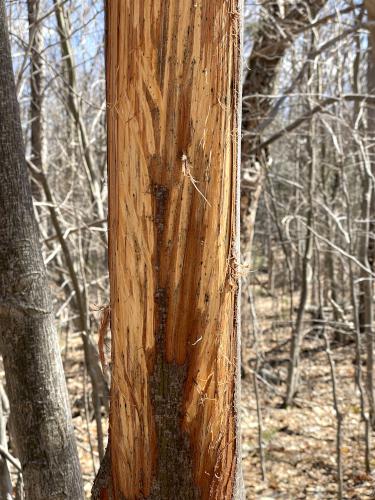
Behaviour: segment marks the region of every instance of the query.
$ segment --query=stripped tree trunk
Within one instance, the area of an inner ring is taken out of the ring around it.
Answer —
[[[16,447],[23,469],[26,498],[42,500],[59,499],[79,499],[83,497],[80,470],[57,337],[53,324],[52,309],[44,266],[39,244],[39,237],[33,212],[32,200],[25,159],[23,141],[6,24],[6,14],[4,1],[0,0],[0,212],[1,216],[0,233],[0,347],[3,356],[8,394],[10,403],[12,428],[14,434]]]
[[[240,34],[241,8],[239,0],[182,1],[178,0],[144,0],[140,2],[108,0],[107,5],[107,48],[109,183],[110,194],[109,219],[112,349],[112,379],[110,425],[111,485],[101,490],[99,498],[208,499],[242,498],[238,418],[239,379],[238,252],[238,159],[241,57]]]

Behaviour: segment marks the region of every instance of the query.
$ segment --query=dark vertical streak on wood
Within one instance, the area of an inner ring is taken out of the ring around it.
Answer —
[[[155,262],[155,281],[156,285],[155,298],[156,330],[155,334],[156,346],[156,357],[150,381],[150,389],[156,427],[158,449],[157,468],[151,492],[150,499],[172,498],[188,500],[194,500],[200,498],[192,476],[192,462],[188,440],[181,427],[182,413],[182,395],[185,382],[187,366],[167,362],[165,352],[165,340],[168,312],[168,292],[160,281],[161,267],[161,251],[163,247],[163,236],[166,219],[166,211],[168,207],[168,187],[161,185],[154,185],[154,207],[155,216],[154,221],[156,228],[157,240]]]
[[[158,47],[159,47],[158,52],[158,75],[159,85],[162,90],[164,86],[165,68],[166,64],[165,53],[167,45],[169,24],[168,23],[169,16],[170,0],[166,0],[161,4],[160,11],[161,9],[160,16],[161,21],[160,24],[160,37],[157,41]]]

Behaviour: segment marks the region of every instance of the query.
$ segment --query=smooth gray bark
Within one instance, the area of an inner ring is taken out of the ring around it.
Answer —
[[[1,217],[0,232],[0,346],[3,356],[15,444],[23,470],[26,498],[34,500],[61,499],[78,500],[83,498],[81,475],[58,342],[53,323],[52,308],[33,210],[31,192],[25,159],[23,140],[8,38],[4,0],[0,0],[0,210]]]

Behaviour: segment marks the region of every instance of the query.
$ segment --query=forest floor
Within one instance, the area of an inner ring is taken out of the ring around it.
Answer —
[[[252,500],[281,499],[289,500],[316,499],[328,500],[337,498],[336,432],[337,426],[336,414],[333,407],[332,378],[324,340],[312,331],[304,338],[301,368],[301,381],[294,408],[283,409],[282,404],[286,389],[286,379],[290,346],[289,342],[291,331],[280,319],[288,315],[286,303],[280,305],[280,301],[256,290],[254,298],[258,321],[258,350],[261,360],[261,379],[258,378],[259,400],[263,420],[262,439],[265,459],[266,479],[262,482],[258,442],[258,421],[253,376],[249,375],[242,382],[242,424],[244,477],[246,486],[247,498]],[[341,448],[343,467],[344,499],[375,499],[375,476],[366,474],[364,462],[365,446],[364,425],[360,418],[359,396],[354,384],[355,370],[355,348],[353,343],[344,346],[332,342],[330,347],[335,365],[339,408],[344,417]],[[375,471],[375,453],[371,453],[371,466]],[[255,353],[250,350],[247,354],[254,363]]]
[[[96,435],[97,437],[96,424],[90,404],[90,395],[91,387],[88,380],[88,375],[83,362],[83,355],[82,342],[79,335],[75,335],[69,334],[68,351],[66,348],[66,338],[61,346],[63,355],[64,366],[67,382],[78,449],[80,461],[83,477],[85,494],[87,499],[91,499],[91,490],[95,476],[99,468],[100,463]],[[103,414],[102,424],[106,438],[108,434],[108,418]]]
[[[327,500],[337,498],[336,436],[336,418],[333,406],[331,374],[323,339],[311,333],[304,339],[301,369],[301,383],[295,406],[288,409],[281,408],[284,393],[289,349],[290,329],[281,320],[286,313],[287,304],[257,292],[255,298],[258,320],[258,350],[261,354],[261,378],[258,383],[260,404],[263,422],[262,439],[265,457],[266,479],[262,482],[258,445],[258,423],[252,375],[247,375],[242,382],[242,451],[246,498],[253,500],[281,499],[286,500],[318,499]],[[364,465],[364,426],[360,419],[359,397],[354,385],[354,344],[342,346],[332,344],[331,349],[336,372],[340,410],[344,414],[342,451],[345,499],[375,499],[375,476],[365,474]],[[80,337],[72,336],[69,342],[69,349],[65,364],[75,426],[87,497],[90,498],[91,485],[99,463],[97,450],[95,423],[88,408],[88,381],[83,367]],[[253,345],[246,354],[254,362]],[[107,421],[103,416],[103,426],[107,430]],[[371,464],[375,471],[375,452]]]

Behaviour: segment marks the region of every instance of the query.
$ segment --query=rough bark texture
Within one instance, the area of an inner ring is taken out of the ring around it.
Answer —
[[[238,375],[237,260],[237,220],[239,89],[241,57],[240,36],[240,0],[181,1],[177,0],[145,0],[141,2],[108,0],[107,5],[107,56],[110,204],[109,208],[112,351],[113,383],[111,393],[110,437],[112,488],[102,489],[101,497],[172,499],[220,499],[241,498],[236,397]]]
[[[5,1],[0,0],[0,212],[1,216],[0,233],[0,346],[3,357],[11,412],[12,428],[15,438],[17,451],[22,465],[25,484],[26,498],[42,500],[59,499],[79,499],[83,497],[79,464],[58,343],[53,324],[52,310],[42,256],[40,251],[38,233],[33,214],[30,185],[28,179],[20,121],[15,89],[6,22]]]

